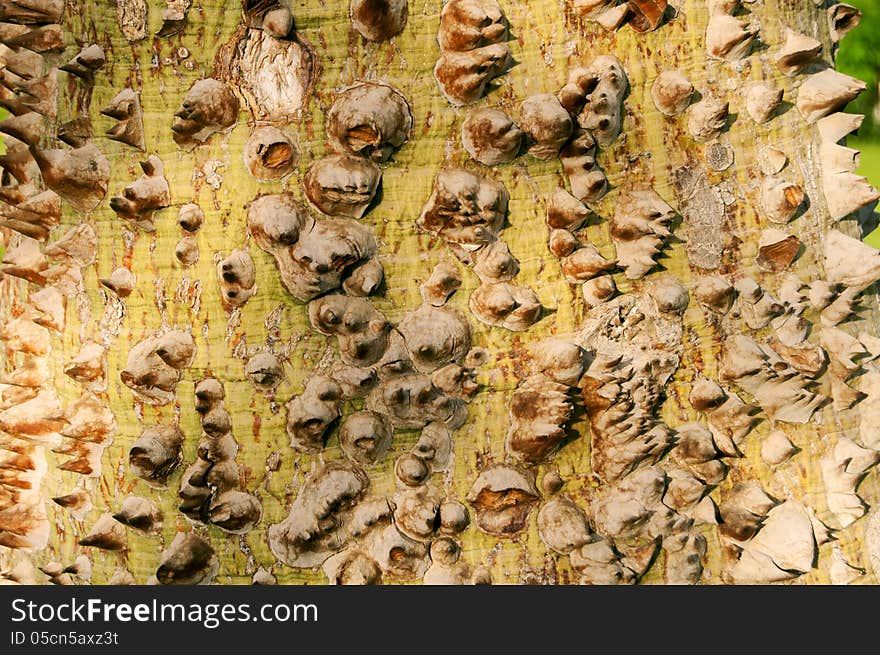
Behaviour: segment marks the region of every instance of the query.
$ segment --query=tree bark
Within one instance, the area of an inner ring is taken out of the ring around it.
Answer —
[[[347,2],[291,3],[296,78],[262,98],[246,85],[272,59],[240,54],[256,30],[237,0],[195,1],[180,32],[161,37],[163,5],[151,2],[141,29],[142,3],[119,0],[119,14],[98,2],[78,0],[64,7],[64,53],[44,53],[48,68],[62,65],[88,45],[99,44],[107,57],[92,82],[59,70],[55,117],[45,117],[41,148],[62,148],[55,136],[60,125],[84,113],[111,168],[106,196],[95,208],[80,212],[67,200],[43,251],[75,226],[89,225],[97,236],[96,257],[81,266],[67,258],[49,260],[82,272],[37,283],[7,273],[0,281],[0,315],[8,322],[33,306],[33,293],[53,285],[67,296],[65,327],[51,331],[49,353],[25,356],[7,333],[2,369],[8,376],[30,358],[50,367],[43,388],[57,392],[62,413],[91,389],[99,405],[112,411],[116,427],[96,451],[101,466],[85,474],[61,468],[83,450],[49,409],[29,431],[6,423],[2,466],[16,448],[37,462],[27,519],[37,522],[35,542],[0,545],[0,567],[10,579],[26,579],[30,563],[35,581],[86,581],[80,574],[59,572],[84,554],[92,563],[91,584],[105,584],[125,570],[140,584],[150,580],[178,532],[199,534],[209,541],[220,563],[215,583],[248,584],[261,567],[282,584],[326,583],[331,575],[318,564],[287,566],[272,545],[272,528],[303,508],[294,503],[326,461],[345,461],[336,420],[320,453],[302,452],[291,446],[286,405],[339,359],[337,339],[314,329],[307,304],[286,290],[275,261],[248,231],[249,204],[258,196],[289,191],[306,206],[302,182],[312,164],[334,152],[327,135],[329,111],[344,89],[367,80],[389,85],[404,95],[413,116],[408,140],[382,166],[381,190],[361,222],[376,236],[385,284],[367,300],[396,327],[424,303],[419,288],[439,262],[451,262],[462,282],[445,306],[458,309],[470,325],[472,345],[487,349],[489,360],[476,368],[477,393],[459,395],[468,417],[455,431],[450,469],[433,473],[430,484],[468,507],[471,525],[455,536],[463,563],[450,580],[522,584],[629,581],[657,584],[680,582],[877,583],[880,550],[876,514],[835,511],[828,498],[838,484],[836,446],[846,437],[860,447],[867,472],[880,445],[865,432],[877,422],[876,346],[858,335],[877,335],[878,301],[872,287],[862,293],[858,310],[843,323],[822,325],[820,311],[806,299],[810,284],[830,278],[822,246],[831,230],[859,237],[857,212],[836,221],[825,195],[822,137],[797,106],[800,88],[834,59],[827,5],[779,0],[745,4],[734,19],[760,27],[758,39],[741,59],[707,57],[708,5],[700,0],[672,2],[658,28],[640,33],[627,24],[611,31],[584,17],[569,0],[502,1],[514,63],[477,102],[456,108],[441,92],[433,72],[439,56],[440,2],[411,3],[403,32],[384,42],[367,42],[352,26]],[[620,134],[595,156],[610,190],[588,206],[596,214],[576,236],[609,259],[621,259],[621,246],[612,234],[615,218],[638,191],[650,187],[676,212],[650,273],[631,279],[620,263],[612,274],[620,295],[591,309],[548,247],[547,203],[556,189],[571,187],[559,156],[543,160],[521,153],[513,163],[489,166],[475,162],[461,145],[461,124],[476,107],[499,107],[516,122],[523,99],[560,92],[572,70],[610,53],[621,61],[628,80]],[[441,170],[463,168],[503,184],[511,199],[500,236],[520,265],[513,283],[533,290],[545,311],[526,331],[513,331],[477,320],[468,301],[482,281],[443,239],[416,226]],[[814,377],[787,368],[820,404],[802,421],[786,420],[794,393],[728,373],[744,361],[739,334],[764,347],[784,329],[755,317],[745,286],[728,314],[708,309],[694,294],[701,281],[718,276],[732,284],[751,276],[769,298],[787,298],[783,282],[791,272],[803,283],[803,317],[812,328],[804,343],[822,345],[829,361]],[[258,499],[263,515],[246,534],[230,533],[179,511],[181,478],[197,458],[203,427],[194,389],[207,376],[222,383],[235,441],[240,490]],[[591,367],[561,392],[572,404],[572,417],[557,420],[566,437],[556,449],[534,462],[510,452],[507,433],[520,418],[529,432],[542,429],[515,414],[516,389],[539,371],[534,349],[551,336],[582,346]],[[121,376],[136,345],[171,328],[192,332],[196,351],[166,403],[155,405],[136,397]],[[627,416],[669,430],[669,441],[621,474],[596,472],[599,452],[625,428],[605,424],[617,400],[588,380],[661,394]],[[173,118],[196,81],[211,77],[227,83],[241,103],[236,124],[188,150],[172,139]],[[726,469],[719,480],[693,475],[712,503],[671,509],[670,482],[696,470],[673,435],[690,422],[702,424]],[[129,458],[134,443],[149,426],[175,424],[184,433],[183,460],[161,489],[132,474]],[[473,484],[488,467],[506,462],[534,485],[517,498],[529,508],[525,529],[500,537],[480,523],[486,504],[512,502],[509,485],[474,497]],[[148,232],[122,217],[109,202],[144,174],[138,164],[153,154],[162,162],[171,197]],[[156,502],[165,520],[155,534],[125,527],[125,546],[117,551],[80,543],[105,512],[116,514],[129,494]],[[257,125],[274,125],[290,134],[297,156],[291,173],[273,181],[258,181],[246,167],[245,145]],[[389,452],[365,468],[370,496],[396,498],[396,524],[401,525],[401,485],[394,464],[419,442],[421,428],[398,424]],[[720,450],[734,420],[694,407],[692,393],[702,375],[754,408],[755,426]],[[140,94],[145,152],[104,135],[118,121],[100,112],[126,87]],[[255,294],[238,308],[224,303],[217,265],[237,249],[245,249],[256,267]],[[588,524],[576,546],[555,544],[553,528],[541,528],[539,515],[551,500],[567,498],[582,510]],[[661,72],[683,72],[698,92],[688,110],[674,117],[658,111],[651,89]],[[818,61],[789,78],[775,64],[788,28],[822,42]],[[802,246],[795,262],[779,272],[759,266],[759,238],[770,227],[795,236]],[[806,198],[790,220],[772,221],[761,188],[775,177],[801,188]],[[173,253],[183,236],[177,212],[189,202],[204,211],[203,227],[193,234],[200,259],[184,268]],[[693,138],[697,100],[716,96],[730,104],[724,128],[703,141]],[[72,359],[92,340],[106,349],[106,383],[64,375]],[[283,364],[284,378],[272,393],[258,390],[244,369],[256,352],[273,352]],[[817,543],[815,562],[790,564],[807,545],[783,546],[768,526],[802,525],[806,515]],[[782,104],[765,124],[754,121],[746,105],[749,86],[761,81],[784,91]],[[98,281],[122,265],[137,277],[132,293],[122,299]],[[841,371],[833,328],[857,338],[855,369]],[[409,576],[379,562],[383,583],[423,578],[430,561],[424,553]],[[581,550],[585,543],[614,543],[614,560],[584,565]],[[690,292],[688,308],[663,307],[669,275]],[[666,506],[632,481],[646,471],[660,472]],[[80,514],[51,501],[81,488],[94,507]],[[869,509],[880,497],[877,474],[869,471],[856,493]],[[768,454],[780,430],[799,451],[777,464]],[[602,379],[595,362],[617,353],[625,362]],[[767,174],[768,146],[787,155],[783,170]],[[765,508],[741,487],[753,481],[774,500]],[[28,237],[3,227],[6,257]],[[681,573],[680,552],[695,554],[697,572]],[[430,529],[412,548],[425,550],[442,535]],[[378,560],[365,536],[345,542]],[[364,408],[363,399],[346,398],[342,416]],[[845,398],[847,385],[868,395],[849,406]],[[19,519],[7,518],[0,531],[23,532]],[[640,356],[675,357],[651,369]],[[14,407],[13,386],[3,386],[3,407]],[[8,517],[20,502],[0,496]],[[834,252],[832,258],[864,257],[860,251]],[[622,508],[629,501],[642,505],[641,513]],[[8,164],[3,183],[14,187]],[[546,474],[559,473],[562,490]],[[434,565],[447,561],[432,549]],[[824,523],[836,539],[824,540]]]

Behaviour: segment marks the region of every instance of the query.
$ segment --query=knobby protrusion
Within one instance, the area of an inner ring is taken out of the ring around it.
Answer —
[[[126,88],[110,101],[108,105],[101,109],[101,114],[119,121],[116,125],[106,131],[108,138],[125,143],[142,151],[147,151],[144,139],[143,114],[140,102],[140,95],[131,89]]]

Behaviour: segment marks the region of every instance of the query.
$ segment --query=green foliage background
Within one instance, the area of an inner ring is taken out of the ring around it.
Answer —
[[[838,69],[867,83],[867,90],[848,106],[848,111],[865,114],[866,118],[859,132],[859,139],[869,138],[880,142],[880,117],[874,115],[880,93],[877,86],[880,79],[880,0],[848,0],[848,3],[860,9],[863,14],[859,25],[840,42],[836,58]]]
[[[857,172],[867,177],[874,186],[880,187],[880,0],[848,0],[848,3],[860,9],[863,14],[860,24],[842,40],[836,58],[837,67],[840,71],[867,82],[867,89],[847,107],[847,111],[866,115],[858,135],[847,138],[847,145],[861,151],[860,165]],[[866,242],[880,250],[880,227],[864,237]]]

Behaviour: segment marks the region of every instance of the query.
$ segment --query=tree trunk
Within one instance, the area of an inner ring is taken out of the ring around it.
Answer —
[[[91,0],[0,0],[7,65],[4,176],[3,372],[0,457],[0,568],[8,580],[98,584],[129,582],[301,583],[417,581],[459,583],[877,583],[880,519],[867,510],[880,496],[874,465],[880,457],[880,380],[876,294],[880,255],[858,242],[858,220],[877,194],[852,176],[852,154],[834,144],[854,127],[837,113],[858,90],[858,83],[829,73],[837,40],[856,20],[840,5],[772,0],[757,3],[633,0],[628,5],[572,0],[500,1],[510,37],[490,0],[457,0],[411,3],[401,33],[370,42],[353,25],[387,12],[361,31],[374,38],[394,31],[395,3],[274,3],[225,0],[154,2],[119,0],[117,13]],[[47,42],[55,22],[63,28],[63,52]],[[498,108],[493,124],[477,124],[478,108]],[[340,178],[362,195],[329,190]],[[57,195],[62,199],[59,225],[52,220]],[[462,6],[486,12],[469,20]],[[378,167],[382,186],[370,199]]]

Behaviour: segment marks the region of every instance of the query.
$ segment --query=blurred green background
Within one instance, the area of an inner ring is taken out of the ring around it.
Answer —
[[[847,107],[847,112],[865,114],[865,119],[857,135],[847,137],[847,145],[861,151],[860,164],[857,173],[866,176],[875,187],[880,187],[880,87],[880,0],[847,0],[847,3],[860,9],[863,15],[859,25],[841,41],[836,60],[837,67],[840,71],[867,82],[867,90]],[[880,249],[880,227],[865,237],[866,242]]]

